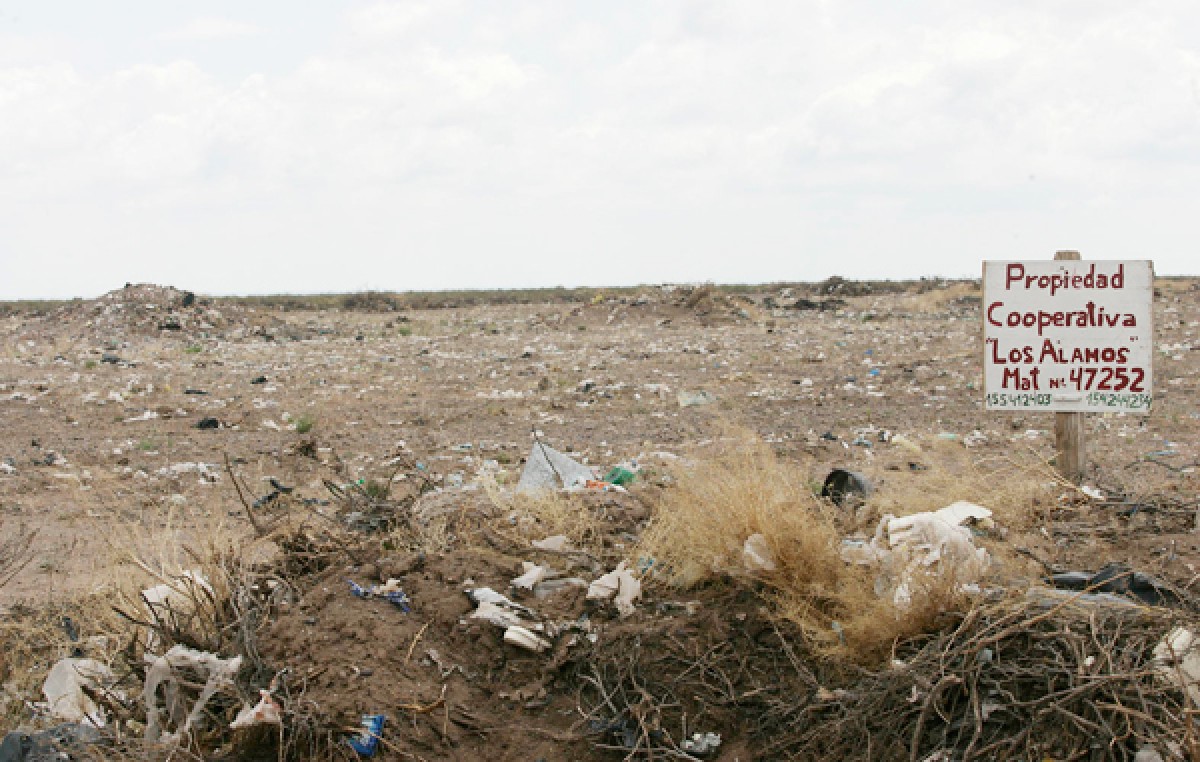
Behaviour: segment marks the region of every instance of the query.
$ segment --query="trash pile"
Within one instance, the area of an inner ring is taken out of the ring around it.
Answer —
[[[189,291],[151,284],[128,284],[123,288],[114,290],[94,299],[71,303],[50,312],[40,321],[58,331],[66,331],[75,338],[103,342],[122,337],[157,337],[193,341],[208,339],[233,340],[255,338],[268,340],[289,335],[292,329],[276,317],[255,308],[231,303],[222,303],[219,307],[210,301]]]
[[[138,560],[155,581],[111,603],[124,625],[95,649],[84,640],[50,666],[30,711],[48,730],[11,732],[0,751],[25,760],[32,753],[162,753],[203,758],[667,758],[862,759],[1075,758],[1182,759],[1193,753],[1187,720],[1200,698],[1200,647],[1191,595],[1152,575],[1113,565],[1092,573],[1060,571],[1018,587],[995,575],[1005,565],[996,514],[984,505],[959,500],[936,510],[880,517],[870,533],[833,537],[820,562],[869,575],[877,604],[898,616],[919,607],[929,579],[949,580],[968,605],[942,611],[938,626],[892,644],[886,663],[866,665],[819,650],[812,633],[772,609],[799,561],[777,535],[735,529],[701,585],[669,585],[670,565],[639,542],[656,517],[646,503],[673,481],[652,479],[643,455],[594,466],[535,437],[518,473],[493,463],[472,474],[436,472],[428,459],[403,449],[381,459],[383,479],[325,480],[326,500],[270,478],[271,492],[256,497],[230,464],[228,484],[242,504],[251,535],[244,545],[188,545],[189,568],[173,569]],[[856,470],[836,469],[810,487],[813,506],[846,518],[886,488]],[[712,471],[714,484],[742,477],[765,487],[772,474]],[[767,499],[784,520],[799,507]]]

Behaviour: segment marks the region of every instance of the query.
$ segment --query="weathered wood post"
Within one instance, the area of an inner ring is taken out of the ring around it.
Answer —
[[[1055,412],[1055,421],[1056,467],[1063,478],[1074,484],[1079,484],[1083,479],[1086,463],[1085,414],[1076,412]],[[1055,260],[1079,261],[1082,257],[1078,251],[1060,250],[1055,253]]]

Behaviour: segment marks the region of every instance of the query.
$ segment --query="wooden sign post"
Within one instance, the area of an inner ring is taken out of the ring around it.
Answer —
[[[1056,467],[1062,477],[1074,484],[1078,484],[1082,481],[1086,464],[1086,445],[1084,413],[1074,412],[1055,412],[1055,423]],[[1061,250],[1056,252],[1055,260],[1080,261],[1082,257],[1078,251]]]
[[[1152,404],[1153,329],[1152,324],[1153,267],[1149,260],[1083,262],[1077,251],[1058,251],[1053,261],[983,262],[984,385],[986,410],[1055,412],[1056,467],[1064,478],[1077,484],[1083,479],[1086,465],[1084,414],[1088,412],[1148,414]]]

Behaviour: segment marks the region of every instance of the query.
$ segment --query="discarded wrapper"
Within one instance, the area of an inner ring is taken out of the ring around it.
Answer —
[[[619,613],[622,617],[631,615],[634,610],[633,601],[640,597],[641,591],[641,584],[626,567],[628,562],[622,561],[613,571],[600,577],[588,587],[587,600],[605,600],[614,599]]]
[[[503,638],[505,642],[529,650],[539,653],[548,649],[551,645],[548,641],[538,636],[528,629],[520,626],[511,626],[506,629]]]
[[[530,562],[523,562],[523,574],[515,578],[511,582],[512,586],[516,588],[532,590],[536,585],[545,579],[550,571],[545,567],[537,565]]]
[[[564,535],[553,535],[540,540],[534,541],[530,544],[535,548],[555,552],[562,552],[567,550],[569,546],[569,539]]]
[[[71,722],[86,722],[98,727],[104,727],[107,719],[102,709],[101,710],[86,692],[99,690],[102,684],[115,680],[114,674],[108,666],[94,659],[80,658],[64,658],[54,664],[43,683],[43,692],[53,717]]]
[[[260,689],[260,701],[254,706],[245,706],[230,724],[231,729],[245,728],[265,724],[271,724],[278,725],[282,723],[281,707],[274,699],[269,690]]]
[[[406,613],[410,612],[410,602],[406,593],[399,588],[399,579],[389,579],[384,585],[373,585],[369,588],[365,588],[352,580],[347,579],[353,595],[364,599],[378,597],[391,603]]]
[[[362,730],[347,740],[350,747],[361,756],[368,757],[373,756],[378,747],[386,717],[382,714],[368,714],[362,716],[361,722]]]

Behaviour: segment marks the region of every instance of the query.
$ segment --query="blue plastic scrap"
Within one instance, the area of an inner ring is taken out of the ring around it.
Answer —
[[[365,588],[352,580],[347,579],[352,594],[357,597],[366,599],[378,597],[391,603],[405,613],[410,613],[410,601],[406,593],[400,590],[383,590],[380,585],[374,585],[369,588]]]
[[[377,750],[385,720],[385,714],[369,714],[362,716],[361,724],[362,728],[357,734],[349,738],[347,742],[354,751],[362,757],[371,757]]]

